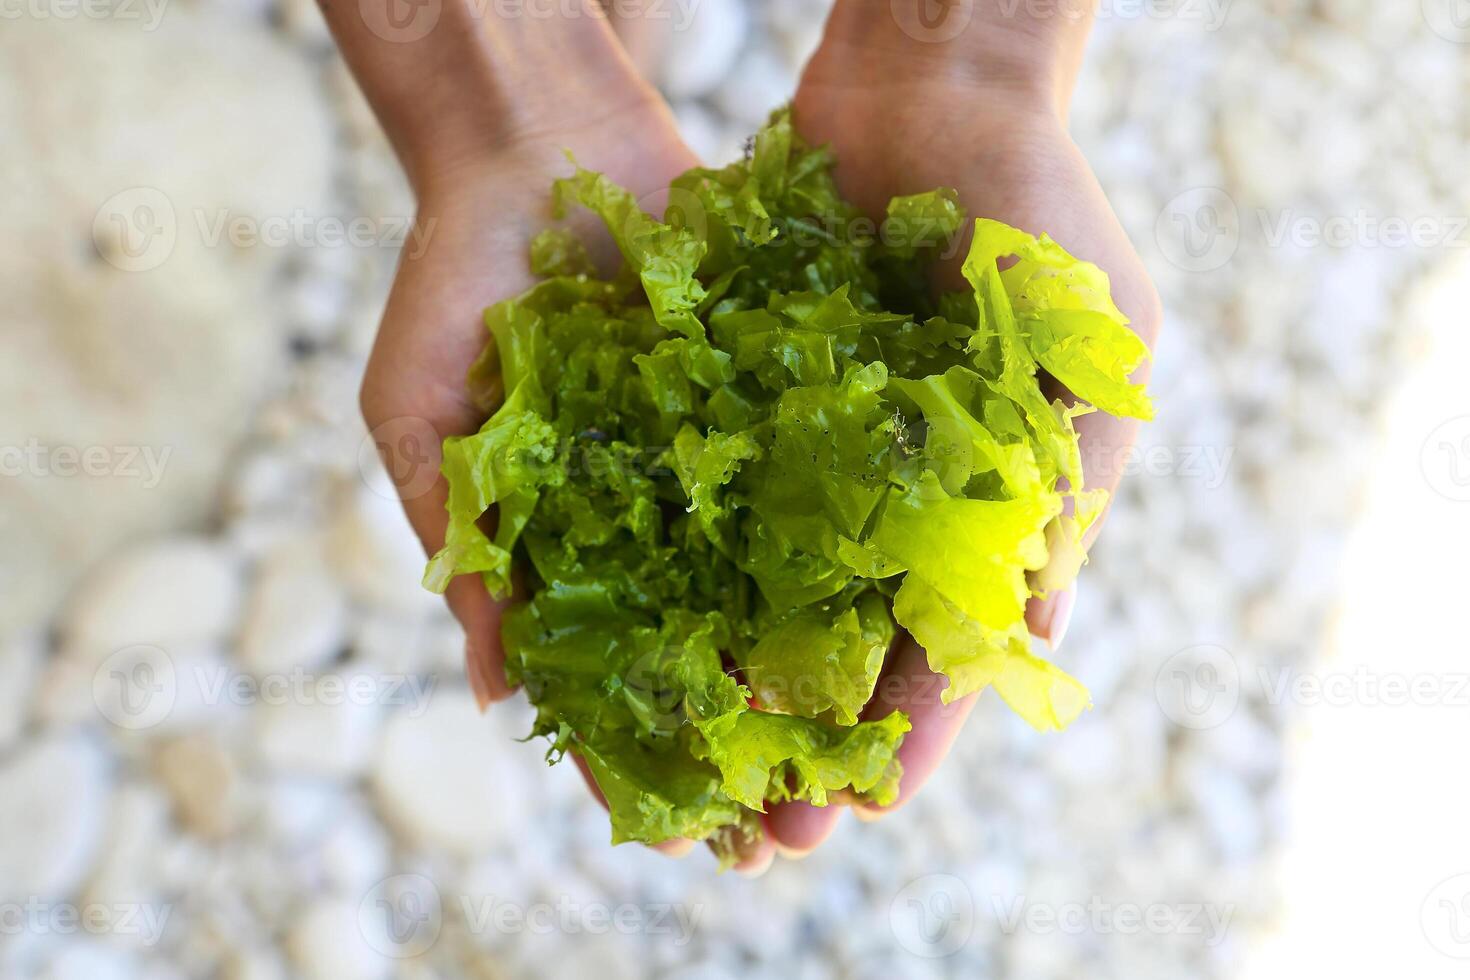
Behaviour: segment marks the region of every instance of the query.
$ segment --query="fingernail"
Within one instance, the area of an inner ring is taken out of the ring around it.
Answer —
[[[776,851],[772,850],[766,853],[763,861],[758,864],[747,867],[735,867],[735,872],[742,877],[749,879],[758,879],[768,872],[774,861]]]
[[[886,815],[886,810],[876,808],[868,806],[857,806],[852,808],[853,815],[860,821],[866,823],[876,822]]]
[[[694,846],[694,841],[687,839],[669,841],[656,845],[652,845],[652,849],[665,856],[674,859],[681,859],[687,856],[692,850]]]
[[[815,850],[814,848],[800,849],[786,846],[778,841],[775,845],[777,853],[785,860],[794,861],[801,861],[811,854]]]
[[[1075,583],[1067,589],[1056,596],[1049,624],[1047,642],[1054,653],[1059,648],[1068,630],[1072,616],[1076,597],[1077,584]]]
[[[483,668],[468,639],[466,645],[466,668],[467,678],[479,710],[482,714],[487,710],[492,700],[488,683],[483,673]]]

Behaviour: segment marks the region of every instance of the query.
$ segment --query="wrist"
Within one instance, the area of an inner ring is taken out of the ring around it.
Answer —
[[[1095,0],[837,0],[826,33],[823,48],[836,48],[847,72],[858,65],[862,74],[918,87],[955,91],[978,90],[1003,96],[1017,108],[1065,117],[1093,19]]]
[[[396,0],[363,0],[359,3],[329,4],[321,3],[340,48],[396,152],[417,195],[446,176],[479,169],[514,152],[519,144],[572,129],[581,120],[591,120],[643,98],[638,80],[597,0],[565,0],[555,7],[449,0],[419,10],[433,10],[420,31],[398,30],[379,8]]]

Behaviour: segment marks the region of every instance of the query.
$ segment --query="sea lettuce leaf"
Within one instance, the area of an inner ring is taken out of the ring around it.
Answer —
[[[587,247],[563,226],[546,229],[530,243],[536,286],[485,311],[486,345],[467,375],[467,397],[488,416],[479,432],[444,441],[449,527],[424,583],[441,592],[456,575],[476,574],[497,599],[518,591],[501,624],[507,678],[526,689],[551,758],[580,757],[608,803],[614,842],[707,839],[727,860],[774,802],[894,801],[902,772],[897,753],[910,723],[901,711],[870,721],[870,705],[891,645],[907,630],[947,682],[946,702],[990,688],[1038,730],[1062,729],[1089,705],[1084,686],[1031,648],[1023,617],[1029,599],[1069,586],[1084,558],[1082,536],[1107,503],[1104,491],[1086,486],[1074,418],[1093,410],[1148,419],[1149,396],[1129,378],[1149,353],[1111,299],[1106,274],[1049,239],[980,218],[963,269],[969,289],[934,295],[931,265],[959,241],[969,219],[952,188],[894,198],[877,226],[838,194],[830,152],[804,143],[783,110],[755,137],[746,158],[719,169],[695,168],[673,181],[662,217],[603,175],[579,168],[552,188],[556,216],[575,205],[598,215],[624,263],[618,275],[599,280]]]

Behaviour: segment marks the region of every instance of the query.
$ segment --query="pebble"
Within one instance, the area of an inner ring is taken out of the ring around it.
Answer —
[[[1245,783],[1234,773],[1222,767],[1201,764],[1192,768],[1186,778],[1187,785],[1218,853],[1228,863],[1241,862],[1256,854],[1262,843],[1261,811]]]
[[[343,313],[347,306],[351,284],[344,280],[321,275],[306,275],[291,286],[289,297],[292,326],[299,336],[317,344],[329,342],[341,327]]]
[[[290,956],[299,974],[307,980],[379,980],[390,975],[391,961],[370,946],[359,927],[357,900],[326,898],[313,902],[293,924],[286,941]]]
[[[129,549],[103,564],[73,595],[62,618],[63,655],[90,664],[132,644],[170,645],[223,640],[235,626],[241,595],[239,564],[219,545],[201,538],[179,537],[148,543]]]
[[[347,596],[328,572],[321,535],[287,542],[262,563],[245,608],[238,649],[242,663],[256,674],[316,669],[332,659],[343,647],[348,617]]]
[[[84,938],[67,943],[39,974],[40,980],[134,980],[143,976],[137,959],[126,951],[96,939]],[[157,974],[151,974],[150,979],[165,980]]]
[[[81,735],[55,734],[26,745],[0,767],[0,901],[24,902],[31,895],[55,901],[73,891],[82,881],[95,860],[104,833],[111,779],[107,757],[93,741]]]
[[[547,975],[558,977],[597,977],[601,980],[634,980],[642,975],[626,948],[624,938],[614,933],[605,935],[583,934],[574,942],[559,942],[552,946],[544,962]]]
[[[397,500],[362,483],[346,490],[337,502],[329,533],[328,553],[333,571],[347,587],[352,598],[370,609],[388,610],[401,615],[421,613],[441,607],[443,600],[422,588],[422,576],[427,560],[423,548],[408,523]]]
[[[265,510],[284,511],[289,509],[293,498],[303,496],[308,491],[307,482],[300,466],[286,453],[276,448],[263,448],[251,452],[240,461],[230,475],[226,489],[226,502],[231,517],[235,519],[250,513]]]
[[[467,691],[445,690],[434,695],[421,717],[401,710],[389,718],[373,772],[373,785],[379,809],[392,825],[418,844],[442,848],[459,855],[472,856],[504,840],[519,827],[528,803],[525,769],[512,760],[517,748],[490,718],[480,715]]]
[[[753,47],[742,55],[731,76],[714,97],[715,104],[738,126],[743,123],[751,134],[763,123],[772,111],[789,102],[795,93],[796,73],[777,53],[765,47]]]
[[[717,166],[736,158],[734,154],[739,152],[739,146],[728,147],[728,135],[715,117],[698,102],[690,101],[676,104],[672,108],[680,135],[698,157],[708,165]]]
[[[168,800],[149,783],[135,782],[120,786],[114,795],[108,818],[107,837],[101,858],[86,884],[84,901],[100,903],[130,903],[145,907],[158,903],[164,868],[160,867],[160,853],[165,850],[168,837],[172,834]]]
[[[342,895],[362,895],[386,875],[391,857],[391,841],[382,827],[363,809],[355,807],[334,822],[320,846],[320,858],[327,882]]]
[[[305,697],[299,701],[264,704],[257,709],[254,745],[263,763],[276,772],[346,778],[352,778],[364,772],[369,766],[376,746],[381,709],[377,704],[347,696],[339,700],[318,681],[316,685],[305,689]],[[375,678],[365,677],[369,683],[375,683]]]
[[[694,9],[696,14],[683,30],[675,30],[663,64],[661,78],[662,87],[671,99],[692,99],[708,95],[727,80],[744,43],[748,28],[748,17],[745,4],[739,0],[703,0]]]
[[[1086,788],[1107,785],[1116,779],[1123,750],[1117,729],[1106,719],[1094,712],[1090,712],[1068,729],[1070,737],[1063,742],[1057,739],[1048,745],[1047,762],[1052,771],[1063,781],[1073,786]]]
[[[33,690],[41,674],[43,645],[39,636],[21,634],[14,637],[0,645],[0,677],[4,677],[4,683],[0,685],[0,753],[4,752],[18,739],[29,716]]]
[[[127,733],[141,737],[184,730],[208,722],[221,723],[236,713],[230,681],[236,674],[217,649],[184,647],[165,648],[147,645],[123,648],[97,665],[64,656],[50,662],[37,691],[36,715],[45,725],[62,725],[96,722],[115,735]]]
[[[234,830],[241,815],[242,779],[233,759],[221,744],[209,735],[199,734],[175,739],[165,743],[158,750],[155,761],[158,776],[173,798],[175,812],[185,827],[206,838],[217,839],[227,836]]]
[[[321,839],[335,823],[345,805],[339,785],[322,778],[291,775],[283,775],[267,780],[262,793],[262,824],[268,835],[285,847],[294,850],[303,848]]]

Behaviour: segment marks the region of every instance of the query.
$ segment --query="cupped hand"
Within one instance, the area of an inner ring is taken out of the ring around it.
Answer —
[[[438,473],[442,438],[476,432],[488,417],[484,406],[476,405],[466,389],[466,373],[488,340],[482,311],[498,301],[521,294],[535,282],[528,260],[531,239],[551,222],[551,181],[572,173],[566,150],[583,166],[605,173],[656,207],[671,179],[698,162],[677,134],[665,106],[624,62],[614,59],[610,69],[579,82],[598,96],[580,103],[575,100],[507,119],[493,146],[426,174],[420,185],[416,231],[401,258],[361,388],[361,409],[398,488],[408,517],[429,555],[444,546],[447,486],[442,477],[425,487],[424,466]],[[505,604],[492,599],[477,576],[462,576],[451,582],[445,597],[466,635],[466,671],[481,709],[512,694],[505,675],[500,623]],[[746,867],[768,864],[770,844],[761,844],[746,858]],[[689,851],[689,841],[671,841],[658,848],[675,856]],[[582,237],[592,246],[607,237],[589,226]],[[409,442],[398,438],[403,433],[421,437]],[[601,799],[589,776],[589,788]]]
[[[977,0],[969,35],[947,44],[924,43],[895,30],[888,3],[839,0],[821,45],[805,71],[793,104],[795,125],[809,143],[830,145],[836,157],[836,177],[842,192],[872,218],[881,218],[891,197],[953,186],[971,217],[992,217],[1034,234],[1048,233],[1075,256],[1096,264],[1110,275],[1114,299],[1137,333],[1152,347],[1162,319],[1157,293],[1085,159],[1066,131],[1066,105],[1076,78],[1086,24],[1023,25],[994,12],[988,0]],[[898,753],[904,769],[897,807],[911,798],[940,765],[974,704],[976,695],[941,704],[944,679],[929,670],[924,651],[906,636],[894,647],[865,716],[871,720],[902,709],[914,725]],[[1087,488],[1116,489],[1123,459],[1136,437],[1138,422],[1095,413],[1077,420]],[[789,802],[773,810],[767,822],[785,847],[805,852],[827,838],[839,817],[839,810]],[[1056,648],[1065,632],[1076,586],[1028,604],[1027,621],[1032,634]],[[950,245],[936,287],[963,287],[959,269],[969,238]],[[860,805],[858,815],[870,819],[883,811]],[[1097,522],[1086,537],[1089,545],[1101,526]]]

